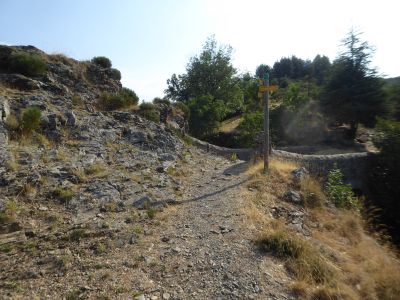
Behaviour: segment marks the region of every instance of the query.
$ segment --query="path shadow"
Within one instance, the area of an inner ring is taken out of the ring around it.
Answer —
[[[228,168],[224,170],[223,174],[226,175],[238,175],[247,171],[251,165],[251,162],[245,161],[240,163],[239,163],[229,167]]]
[[[241,185],[246,182],[250,180],[248,178],[234,184],[232,184],[221,189],[213,192],[209,193],[193,198],[185,200],[179,201],[181,204],[186,203],[204,200],[205,199],[209,197],[217,195],[226,191],[234,188]]]

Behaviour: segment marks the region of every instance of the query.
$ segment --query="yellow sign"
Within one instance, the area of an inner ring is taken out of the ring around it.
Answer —
[[[274,85],[270,86],[260,86],[259,88],[259,92],[273,92],[277,90],[278,88],[278,86]]]

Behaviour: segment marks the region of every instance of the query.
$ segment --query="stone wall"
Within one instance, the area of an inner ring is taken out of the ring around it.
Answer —
[[[336,164],[339,169],[343,172],[346,182],[350,183],[355,188],[366,191],[367,187],[365,184],[368,165],[370,160],[374,155],[374,153],[369,153],[365,152],[359,153],[337,154],[333,155],[305,155],[278,150],[273,150],[273,157],[279,160],[294,162],[302,166],[304,166],[315,176],[325,177],[333,167]]]
[[[243,148],[239,149],[227,148],[214,145],[197,139],[187,135],[188,139],[190,139],[193,144],[194,145],[204,150],[212,152],[225,157],[229,158],[233,155],[231,154],[236,154],[238,159],[243,160],[249,160],[253,157],[254,151],[253,149],[249,149]]]
[[[367,187],[365,184],[368,165],[369,161],[374,154],[365,152],[357,153],[338,154],[330,155],[306,155],[279,150],[272,150],[272,157],[279,160],[293,162],[308,169],[312,175],[320,177],[325,177],[333,167],[335,163],[339,169],[340,168],[344,175],[346,182],[351,184],[355,188],[363,191],[367,191]],[[189,137],[193,144],[203,149],[228,158],[230,158],[234,152],[240,160],[249,160],[253,158],[255,154],[255,149],[233,149],[221,147],[190,137]]]

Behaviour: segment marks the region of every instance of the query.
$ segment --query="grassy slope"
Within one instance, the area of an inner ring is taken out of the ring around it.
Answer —
[[[259,231],[254,241],[262,250],[275,256],[283,261],[287,269],[294,279],[292,286],[293,293],[300,299],[396,299],[400,291],[400,263],[394,251],[387,245],[380,244],[363,229],[365,224],[358,211],[341,210],[328,205],[320,184],[315,178],[296,186],[291,179],[291,171],[297,166],[273,160],[271,164],[270,174],[266,177],[260,175],[261,165],[257,165],[250,170],[249,174],[252,178],[247,188],[243,188],[243,195],[247,200],[248,205],[245,211],[249,222]],[[309,237],[294,231],[287,220],[283,217],[274,218],[271,213],[278,207],[283,207],[290,211],[296,210],[300,211],[304,209],[282,201],[286,191],[298,189],[307,203],[305,209],[305,225],[309,233]]]

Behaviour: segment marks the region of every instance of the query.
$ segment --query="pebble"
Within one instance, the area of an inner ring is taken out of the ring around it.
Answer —
[[[166,300],[170,299],[170,294],[168,293],[163,293],[163,295],[162,296],[164,300]]]

